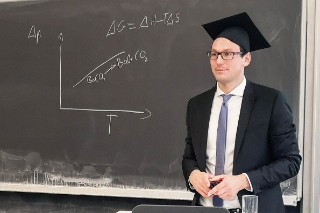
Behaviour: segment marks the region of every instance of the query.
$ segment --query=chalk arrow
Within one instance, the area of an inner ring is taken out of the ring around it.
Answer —
[[[60,41],[59,45],[61,45],[63,41],[63,34],[61,32],[58,37],[59,43]]]

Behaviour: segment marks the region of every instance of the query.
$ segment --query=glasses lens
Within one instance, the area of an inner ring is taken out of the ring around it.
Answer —
[[[213,51],[208,51],[208,57],[211,59],[217,59],[218,57],[218,53],[212,52]]]
[[[229,60],[233,59],[233,55],[235,55],[231,52],[224,52],[222,53],[221,54],[222,58],[225,60]]]

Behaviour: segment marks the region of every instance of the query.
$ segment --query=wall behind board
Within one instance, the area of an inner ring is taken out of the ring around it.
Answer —
[[[181,1],[167,0],[161,1],[139,0],[134,1],[78,0],[44,0],[36,1],[0,2],[0,41],[1,45],[0,58],[0,119],[0,181],[2,190],[58,193],[115,195],[113,190],[131,189],[133,196],[143,197],[143,190],[153,189],[167,191],[167,198],[177,198],[176,192],[185,189],[180,167],[184,145],[186,104],[189,98],[212,87],[215,83],[211,73],[206,53],[212,42],[200,25],[204,23],[245,11],[251,16],[273,48],[253,53],[253,62],[246,72],[247,79],[281,90],[286,96],[295,116],[295,122],[299,127],[300,42],[301,1],[254,1],[244,0],[239,3],[229,0],[187,0]],[[282,184],[283,194],[288,195],[297,195],[296,178]]]

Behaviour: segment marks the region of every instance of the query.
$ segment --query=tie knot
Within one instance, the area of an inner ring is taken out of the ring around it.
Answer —
[[[232,96],[231,94],[227,95],[224,94],[220,96],[224,97],[223,98],[223,104],[226,104]]]

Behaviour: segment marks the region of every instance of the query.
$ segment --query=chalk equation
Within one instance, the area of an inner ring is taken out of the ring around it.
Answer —
[[[123,31],[128,30],[135,30],[144,28],[153,27],[160,24],[167,26],[172,26],[180,22],[180,13],[172,13],[166,12],[160,15],[146,16],[145,15],[142,19],[137,22],[128,21],[124,19],[120,21],[113,20],[113,21],[110,26],[106,35],[106,37],[120,33]]]
[[[104,81],[106,81],[106,76],[108,73],[116,68],[120,69],[125,66],[130,64],[131,63],[139,61],[146,62],[148,61],[147,55],[146,51],[142,50],[138,50],[133,53],[134,54],[127,53],[124,51],[118,53],[105,61],[93,69],[78,82],[74,85],[72,86],[74,87],[78,86],[80,83],[85,82],[89,84],[96,83]],[[105,68],[105,65],[109,62],[110,62],[113,61],[113,63]],[[103,70],[99,72],[96,71],[99,70]]]
[[[28,39],[35,39],[37,45],[39,42],[39,38],[43,37],[41,35],[41,30],[37,30],[34,24],[30,29],[28,36]]]

